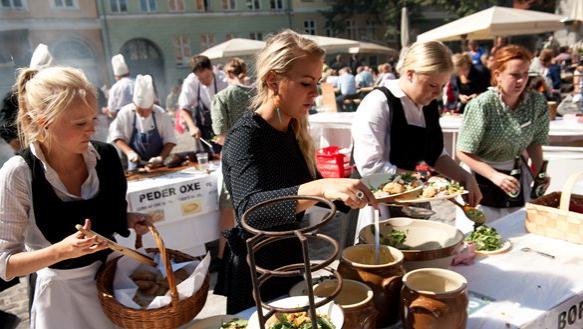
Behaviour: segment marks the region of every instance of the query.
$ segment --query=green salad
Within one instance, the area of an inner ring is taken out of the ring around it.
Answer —
[[[232,320],[227,322],[224,322],[219,329],[243,329],[247,328],[248,322],[248,320],[236,318]]]
[[[464,240],[475,244],[477,251],[493,251],[502,248],[502,236],[494,228],[484,225],[478,227]]]
[[[407,237],[406,232],[393,229],[388,235],[380,234],[380,244],[387,245],[399,249],[406,250],[411,248],[403,245]],[[375,227],[371,225],[370,229],[373,236],[375,235]]]
[[[307,312],[299,312],[297,313],[276,313],[273,317],[268,320],[266,324],[268,329],[316,329],[316,328],[313,328],[311,321]],[[318,314],[317,316],[317,329],[331,329],[336,329],[327,316]]]

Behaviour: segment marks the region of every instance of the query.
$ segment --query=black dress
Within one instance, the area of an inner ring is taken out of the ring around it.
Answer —
[[[479,70],[472,65],[469,72],[468,77],[468,83],[463,84],[459,76],[456,76],[456,81],[458,88],[460,94],[468,96],[474,94],[478,95],[486,91],[490,85],[490,80],[489,75],[485,75],[484,71]],[[461,104],[460,110],[462,114],[467,104]]]
[[[252,288],[250,271],[245,258],[247,253],[244,239],[251,236],[240,227],[240,220],[245,211],[257,203],[283,196],[297,195],[299,186],[314,179],[309,170],[291,128],[286,132],[280,132],[272,127],[257,114],[248,111],[237,123],[229,133],[223,149],[223,173],[226,186],[231,193],[238,226],[226,233],[228,247],[225,253],[225,265],[214,292],[227,296],[227,314],[233,314],[255,305],[251,294]],[[297,228],[304,213],[296,214],[296,200],[273,205],[255,213],[249,220],[250,225],[259,229],[280,230],[288,230]],[[302,262],[300,245],[296,239],[287,239],[269,245],[256,255],[257,265],[272,269],[294,263]],[[261,290],[263,300],[267,301],[288,293],[290,287],[301,278],[278,278],[266,281]]]

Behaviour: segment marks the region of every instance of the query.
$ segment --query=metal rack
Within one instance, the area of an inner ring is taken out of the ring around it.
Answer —
[[[318,233],[318,229],[334,217],[337,208],[332,202],[320,197],[312,196],[286,196],[262,202],[248,209],[242,217],[241,222],[243,229],[255,235],[246,240],[247,250],[247,261],[250,267],[253,289],[253,296],[256,302],[257,311],[260,329],[265,329],[265,324],[268,319],[277,312],[284,313],[308,312],[313,325],[317,323],[316,308],[331,302],[339,293],[342,288],[342,278],[338,272],[328,266],[337,258],[339,251],[339,245],[337,241],[326,235]],[[260,230],[248,224],[249,218],[254,211],[273,204],[293,200],[308,200],[327,205],[330,212],[317,224],[296,230],[280,231],[274,231]],[[309,304],[303,307],[291,308],[274,307],[262,301],[260,291],[263,284],[272,277],[293,277],[295,276],[303,276],[306,283]],[[300,242],[302,247],[303,263],[290,264],[276,269],[270,270],[257,266],[255,256],[256,252],[276,241],[291,238],[297,238]],[[338,281],[338,285],[331,295],[315,302],[313,288],[312,271],[324,270],[333,275]],[[331,244],[334,250],[328,259],[318,262],[311,262],[309,256],[308,242],[309,238],[322,240]],[[264,309],[269,310],[264,313]]]

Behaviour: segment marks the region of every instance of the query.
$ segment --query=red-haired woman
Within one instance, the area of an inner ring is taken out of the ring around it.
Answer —
[[[514,159],[526,152],[536,170],[540,169],[543,160],[542,147],[548,141],[549,121],[546,101],[542,95],[527,89],[529,66],[532,56],[526,49],[516,45],[509,45],[496,51],[492,73],[492,87],[467,105],[457,145],[457,155],[461,161],[468,165],[476,177],[483,196],[480,204],[488,219],[492,220],[514,211],[523,206],[530,193],[530,175],[526,174],[527,167],[522,164],[522,178],[517,179],[509,175],[514,165]]]

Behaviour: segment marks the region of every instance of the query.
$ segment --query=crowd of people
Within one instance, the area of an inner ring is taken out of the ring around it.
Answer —
[[[94,279],[96,271],[109,255],[104,243],[76,232],[74,224],[80,224],[112,239],[114,232],[127,237],[129,228],[143,233],[148,216],[127,212],[125,170],[134,171],[140,166],[160,166],[167,162],[177,141],[175,131],[187,131],[192,138],[192,148],[222,157],[222,175],[219,187],[220,226],[224,234],[219,246],[220,271],[215,293],[227,296],[227,313],[232,314],[254,305],[251,280],[244,240],[250,236],[241,226],[242,214],[260,202],[284,196],[319,196],[336,202],[340,211],[362,210],[358,220],[353,219],[348,227],[362,227],[372,220],[371,207],[379,207],[369,188],[358,178],[379,172],[392,174],[413,171],[423,162],[439,173],[462,184],[469,193],[465,199],[471,206],[480,205],[490,221],[523,206],[530,193],[529,174],[516,178],[509,174],[518,157],[525,172],[542,168],[542,146],[548,142],[549,119],[547,101],[561,96],[560,70],[569,70],[578,59],[563,48],[556,57],[553,48],[544,48],[536,57],[523,47],[498,40],[489,53],[482,52],[475,42],[469,42],[467,52],[454,54],[441,42],[416,42],[403,52],[396,65],[385,63],[374,69],[353,58],[344,64],[341,56],[328,66],[324,62],[326,52],[315,43],[288,29],[270,37],[256,57],[256,74],[252,83],[245,61],[233,58],[219,71],[205,55],[191,58],[191,73],[167,96],[165,109],[160,106],[153,76],[139,74],[133,79],[122,55],[111,58],[116,82],[109,90],[107,104],[102,111],[111,119],[107,143],[91,141],[98,112],[98,93],[79,69],[55,66],[46,47],[40,47],[29,67],[20,70],[16,87],[4,101],[14,109],[11,117],[2,112],[9,124],[2,125],[2,136],[18,153],[0,168],[0,277],[7,281],[34,273],[31,315],[31,328],[57,328],[64,322],[79,328],[108,328],[113,326],[100,310]],[[335,88],[340,109],[357,99],[352,127],[354,178],[322,178],[316,167],[314,144],[308,130],[308,116],[319,94],[322,80]],[[252,226],[270,231],[299,229],[305,210],[315,205],[313,201],[299,200],[274,204],[248,218]],[[288,239],[273,244],[268,251],[257,253],[257,263],[272,269],[301,260],[301,247]],[[459,164],[445,151],[439,118],[442,111],[464,113],[457,148]],[[300,278],[285,278],[264,284],[265,300],[285,294]],[[576,66],[574,93],[583,93],[583,66]],[[542,88],[532,87],[532,74],[542,79]],[[383,216],[394,216],[391,210],[382,208]]]

